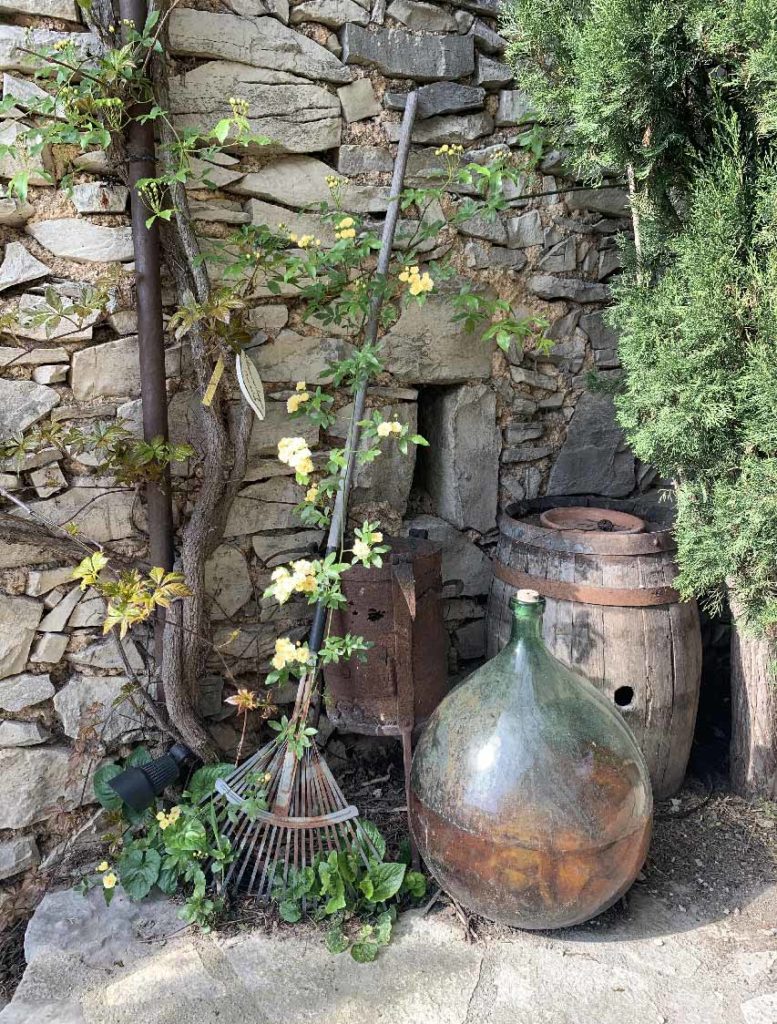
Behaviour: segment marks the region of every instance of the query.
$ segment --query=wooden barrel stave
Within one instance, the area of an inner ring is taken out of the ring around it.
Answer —
[[[694,602],[661,604],[638,607],[587,604],[548,597],[543,626],[544,638],[552,654],[587,677],[612,701],[620,687],[632,687],[632,702],[620,709],[636,735],[648,763],[656,797],[662,799],[677,791],[682,782],[690,752],[698,701],[701,666],[701,642],[697,608]],[[644,535],[634,555],[625,554],[622,538],[595,533],[591,538],[574,538],[566,548],[557,536],[550,536],[548,546],[542,548],[543,534],[554,534],[554,530],[537,530],[534,525],[508,520],[501,531],[495,558],[503,565],[538,579],[619,590],[664,592],[673,585],[677,572],[667,531]],[[489,597],[487,639],[489,657],[494,656],[509,640],[512,616],[508,605],[515,588],[495,575]],[[606,554],[607,538],[621,551]]]

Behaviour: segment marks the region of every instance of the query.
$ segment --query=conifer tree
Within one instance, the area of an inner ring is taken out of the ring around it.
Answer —
[[[680,591],[719,606],[727,587],[741,628],[735,644],[732,776],[739,789],[777,798],[777,460],[777,4],[765,0],[508,0],[505,16],[511,60],[519,86],[528,92],[555,144],[567,151],[578,176],[593,182],[617,174],[629,180],[636,237],[625,274],[615,289],[611,320],[619,328],[624,380],[615,404],[635,454],[675,481]]]

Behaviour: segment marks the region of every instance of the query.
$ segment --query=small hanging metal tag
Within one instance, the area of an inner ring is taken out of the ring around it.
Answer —
[[[259,420],[263,420],[265,416],[265,399],[262,381],[254,363],[245,351],[241,351],[237,357],[236,365],[237,379],[242,393],[246,401],[253,410]]]

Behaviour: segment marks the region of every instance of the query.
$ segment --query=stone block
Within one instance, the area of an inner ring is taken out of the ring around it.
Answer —
[[[67,481],[58,462],[54,464],[34,470],[30,474],[30,481],[38,497],[45,498],[52,496],[67,487]]]
[[[85,60],[102,52],[101,45],[96,37],[90,33],[81,33],[61,32],[44,29],[33,29],[5,24],[0,27],[0,70],[29,73],[30,67],[30,51],[48,50],[57,44],[67,42],[75,47],[76,60]],[[34,4],[36,0],[29,0]]]
[[[617,349],[619,337],[617,331],[605,323],[602,312],[592,312],[580,317],[579,325],[588,337],[594,350],[603,350]]]
[[[49,18],[74,22],[79,22],[78,6],[73,0],[0,0],[0,11],[4,14],[19,14],[30,15],[43,18]]]
[[[448,597],[471,596],[482,596],[488,593],[493,575],[491,562],[487,555],[463,533],[444,520],[435,516],[421,515],[403,523],[403,533],[408,534],[410,529],[419,529],[427,531],[429,539],[439,544],[442,549],[442,575],[444,588],[443,596]]]
[[[33,213],[34,209],[31,204],[22,201],[16,198],[5,197],[0,199],[0,226],[21,227],[29,220]]]
[[[6,246],[3,261],[0,267],[0,292],[28,282],[42,279],[50,274],[50,268],[36,258],[20,242],[9,242]]]
[[[49,385],[56,383],[64,383],[67,377],[68,367],[54,364],[56,365],[44,365],[36,367],[32,372],[32,379],[35,383]]]
[[[39,244],[57,256],[83,263],[127,262],[134,258],[131,227],[109,227],[74,218],[57,218],[26,225],[26,230]]]
[[[307,0],[295,6],[291,11],[289,21],[293,25],[305,22],[313,22],[325,25],[332,28],[339,28],[344,24],[352,22],[363,25],[368,25],[370,18],[369,12],[353,0]]]
[[[9,148],[0,156],[0,177],[10,179],[19,173],[27,172],[29,185],[52,187],[54,183],[51,173],[53,166],[50,147],[44,146],[39,154],[34,155],[30,150],[31,140],[24,138],[28,127],[15,120],[0,121],[0,146]]]
[[[313,530],[299,530],[292,533],[271,534],[265,535],[260,534],[252,536],[252,546],[258,559],[266,569],[270,569],[293,560],[304,558],[309,559],[317,554],[324,536],[323,531]]]
[[[81,598],[80,586],[74,586],[70,591],[54,603],[46,606],[52,608],[40,622],[39,629],[43,631],[60,632],[64,629],[72,612]],[[55,599],[58,591],[54,591],[48,597]]]
[[[18,712],[47,700],[54,695],[55,691],[48,674],[23,673],[18,675],[4,678],[0,683],[0,709],[14,713]]]
[[[392,173],[394,163],[393,158],[388,150],[377,146],[344,145],[339,148],[337,168],[340,174],[349,175],[359,175],[367,173]]]
[[[506,50],[507,44],[507,40],[481,20],[476,20],[470,29],[470,34],[474,40],[476,49],[479,51],[490,54],[501,54]]]
[[[591,282],[576,278],[561,278],[545,274],[535,274],[530,277],[527,283],[530,291],[541,298],[548,300],[564,299],[581,303],[604,302],[610,298],[610,292],[606,285]]]
[[[424,145],[458,144],[462,146],[492,133],[494,129],[494,119],[489,113],[482,111],[476,113],[433,117],[417,122],[413,129],[412,138],[413,142]],[[384,124],[384,129],[390,142],[398,141],[399,125],[394,123]]]
[[[294,509],[304,497],[304,489],[292,478],[283,476],[252,484],[240,491],[233,502],[226,524],[224,536],[228,538],[247,535],[269,530],[286,529],[299,525]]]
[[[514,383],[545,390],[556,390],[559,382],[556,378],[519,366],[512,366],[510,370],[511,376]]]
[[[124,660],[118,651],[114,635],[103,640],[99,640],[86,647],[68,654],[68,661],[90,676],[94,675],[98,676],[104,672],[124,672],[126,668]],[[127,663],[133,672],[140,673],[144,671],[144,663],[137,648],[132,640],[127,637],[121,641]]]
[[[453,642],[460,660],[472,660],[484,657],[486,652],[486,632],[484,619],[480,619],[466,623],[458,628],[454,634]]]
[[[401,29],[383,28],[371,32],[361,26],[350,24],[343,29],[343,59],[345,63],[375,67],[388,77],[409,78],[419,81],[455,80],[472,74],[474,67],[474,41],[468,36],[435,36],[414,34]]]
[[[0,828],[18,829],[74,809],[84,802],[91,802],[93,798],[89,779],[84,777],[83,769],[75,770],[71,762],[72,750],[66,746],[45,746],[41,747],[0,749],[0,776],[4,782],[0,790]]]
[[[230,618],[246,604],[254,594],[245,556],[233,545],[223,544],[218,547],[205,564],[205,593],[210,602],[210,612],[213,619]]]
[[[338,89],[337,92],[346,122],[351,123],[377,116],[381,113],[381,106],[376,97],[371,81],[367,78],[360,78],[349,84]]]
[[[507,223],[509,241],[509,245],[514,248],[526,248],[543,244],[544,234],[539,211],[533,210],[511,219]]]
[[[382,353],[386,370],[403,382],[411,384],[449,384],[491,377],[491,353],[488,345],[481,342],[478,330],[469,333],[460,322],[454,321],[450,301],[441,290],[440,294],[433,293],[423,305],[412,303],[405,307],[398,321],[384,337]]]
[[[501,460],[504,465],[537,461],[553,453],[554,449],[552,446],[538,446],[518,445],[520,446],[508,447],[503,448],[501,455]]]
[[[34,836],[16,836],[0,843],[0,880],[12,877],[30,868],[37,866],[40,860],[38,848]]]
[[[45,742],[49,739],[50,733],[38,722],[5,721],[0,724],[0,748],[36,746]]]
[[[71,387],[76,401],[83,402],[110,396],[126,396],[139,394],[140,386],[138,336],[129,336],[82,349],[73,353],[71,376]],[[179,370],[180,349],[167,349],[165,356],[167,373],[174,376]]]
[[[504,90],[499,93],[498,104],[495,124],[499,127],[506,127],[520,125],[533,122],[536,118],[536,111],[533,107],[530,99],[526,93],[518,90]]]
[[[412,31],[435,33],[458,32],[459,27],[454,16],[441,8],[418,0],[393,0],[386,11],[387,16],[396,20]]]
[[[70,522],[76,523],[81,534],[98,543],[122,539],[132,536],[133,530],[132,514],[135,502],[134,494],[98,487],[74,486],[67,491],[48,499],[31,502],[30,507],[35,511],[62,524]]]
[[[570,237],[559,242],[551,247],[538,263],[537,268],[540,272],[552,274],[569,272],[574,270],[576,266],[576,246],[574,238]]]
[[[184,8],[172,9],[168,24],[170,49],[175,54],[246,64],[253,68],[287,72],[307,78],[326,82],[341,83],[350,81],[352,74],[330,51],[306,36],[270,17],[244,18],[234,14]]]
[[[120,700],[122,690],[129,682],[125,676],[76,675],[54,696],[54,706],[67,736],[76,739],[83,728],[95,729],[97,736],[106,747],[118,741],[127,741],[137,734],[142,724],[129,702]]]
[[[228,96],[237,95],[249,103],[248,119],[250,130],[255,134],[265,136],[272,140],[271,147],[262,147],[263,152],[272,151],[299,153],[322,151],[339,146],[342,123],[340,102],[337,97],[322,87],[290,74],[263,70],[235,62],[211,61],[172,79],[170,83],[170,107],[175,123],[183,127],[209,129],[217,119],[230,116]]]
[[[566,204],[570,210],[597,212],[609,217],[627,217],[631,211],[627,193],[622,188],[606,188],[582,189],[568,193],[565,198]]]
[[[511,423],[506,428],[504,434],[505,445],[517,445],[522,443],[540,438],[544,432],[544,428],[541,424]]]
[[[503,220],[496,213],[489,216],[479,213],[456,225],[457,229],[462,235],[482,239],[500,245],[506,245],[508,240],[507,229]]]
[[[448,389],[426,402],[421,411],[421,429],[431,446],[420,454],[422,477],[437,514],[460,529],[469,528],[485,533],[496,525],[499,461],[499,433],[496,423],[496,395],[485,383]]]
[[[73,189],[72,200],[79,213],[121,213],[125,211],[130,192],[125,186],[115,185],[104,182],[89,182],[75,185]]]
[[[20,673],[25,666],[31,645],[43,611],[43,603],[26,597],[14,597],[0,594],[0,679]]]
[[[60,395],[53,388],[30,381],[0,378],[0,436],[6,438],[22,432],[42,418],[60,401]]]
[[[635,460],[615,419],[615,411],[612,397],[605,393],[584,392],[579,399],[569,425],[566,440],[552,468],[547,493],[551,495],[571,495],[589,493],[612,497],[627,496],[635,487]]]
[[[34,644],[30,657],[30,662],[36,664],[57,664],[65,654],[69,639],[65,633],[44,633]]]
[[[321,375],[331,362],[345,358],[353,352],[353,346],[339,338],[323,338],[316,336],[302,336],[290,330],[284,330],[273,340],[250,349],[251,356],[263,380],[267,382],[292,382],[303,380],[312,385],[320,380]]]
[[[60,568],[31,571],[28,575],[25,592],[28,596],[39,597],[56,587],[71,581],[73,569],[70,565]]]
[[[418,99],[417,116],[422,119],[442,115],[482,109],[485,99],[485,90],[479,87],[452,82],[437,82],[418,87]],[[407,98],[407,93],[386,92],[383,101],[387,109],[396,110],[404,110]]]
[[[475,80],[477,84],[487,89],[498,89],[511,84],[513,77],[512,70],[507,64],[479,54],[477,58],[477,69]]]
[[[538,497],[543,478],[543,474],[540,469],[533,465],[518,464],[505,468],[501,474],[500,481],[508,498],[514,501],[531,500]]]
[[[373,461],[356,465],[351,501],[355,504],[373,502],[385,502],[402,515],[405,513],[413,481],[415,461],[418,456],[415,446],[411,444],[406,455],[401,454],[393,438],[380,440],[381,455]],[[396,419],[408,427],[411,435],[416,433],[418,428],[416,403],[400,402],[377,407],[384,420]],[[330,429],[331,434],[344,439],[353,410],[352,401],[340,409],[335,423]],[[360,451],[372,446],[362,439],[360,443]]]

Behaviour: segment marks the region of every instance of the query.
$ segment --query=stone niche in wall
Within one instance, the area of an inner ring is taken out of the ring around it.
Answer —
[[[618,374],[617,339],[601,315],[609,300],[609,280],[619,269],[618,233],[628,228],[626,196],[620,187],[586,190],[564,177],[564,154],[550,153],[509,192],[507,208],[491,220],[477,216],[424,242],[424,258],[451,257],[457,274],[510,301],[514,311],[547,319],[550,353],[494,350],[454,320],[448,296],[460,278],[441,284],[423,306],[409,305],[383,338],[384,375],[370,393],[369,404],[428,436],[432,446],[403,458],[394,452],[358,469],[353,513],[379,517],[390,533],[422,529],[443,547],[444,616],[450,632],[451,669],[457,671],[484,655],[484,615],[498,515],[514,501],[543,494],[629,496],[650,485],[651,475],[628,453],[606,394],[585,389],[589,371]],[[333,172],[345,179],[343,206],[379,228],[386,210],[401,115],[409,89],[419,87],[419,109],[408,168],[408,185],[430,183],[441,144],[462,144],[466,159],[486,160],[500,148],[522,155],[520,136],[532,122],[531,105],[513,83],[497,21],[499,0],[232,0],[217,11],[178,6],[170,18],[172,116],[180,127],[210,127],[229,112],[230,96],[246,99],[250,126],[272,144],[196,161],[188,188],[193,215],[203,244],[249,222],[332,239],[315,208],[330,195],[326,180]],[[123,682],[123,667],[102,642],[100,599],[70,584],[69,566],[32,542],[0,549],[0,618],[4,625],[0,656],[0,746],[4,783],[0,801],[0,876],[11,877],[53,850],[56,815],[73,810],[90,790],[74,783],[68,763],[87,704],[98,728]],[[267,417],[253,426],[247,474],[206,574],[215,638],[235,677],[251,686],[260,679],[278,634],[300,638],[308,631],[309,606],[291,601],[282,608],[260,597],[275,566],[316,552],[322,532],[301,527],[293,512],[300,490],[276,457],[277,441],[291,430],[284,405],[297,379],[313,382],[328,362],[350,351],[348,333],[302,322],[292,288],[274,296],[259,280],[254,297],[252,356],[267,386]],[[130,283],[114,294],[108,314],[48,335],[39,328],[0,339],[0,425],[4,437],[51,419],[68,425],[120,419],[140,430],[135,303]],[[73,194],[66,195],[35,175],[27,203],[0,199],[2,311],[36,311],[48,286],[71,298],[114,263],[129,265],[133,257],[124,186],[104,153],[92,152],[76,158]],[[90,459],[65,459],[54,449],[16,465],[0,466],[0,479],[51,519],[78,522],[83,533],[133,554],[145,549],[144,512],[135,494],[116,490]],[[27,96],[35,87],[24,50],[72,38],[85,55],[98,49],[72,0],[4,0],[0,44],[4,95]],[[167,365],[172,439],[194,445],[185,353],[170,337]],[[217,741],[229,752],[238,738],[231,709],[217,699],[221,660],[214,659],[202,706]],[[451,186],[440,203],[408,212],[399,225],[399,247],[415,233],[419,216],[444,223],[467,192]],[[329,433],[294,421],[320,461],[344,438],[349,396],[340,395],[338,419]],[[105,732],[110,751],[137,734],[137,723],[121,716]],[[184,514],[195,461],[176,468],[178,512]],[[28,108],[20,102],[20,117],[0,122],[0,140],[12,139]],[[16,172],[13,156],[0,160],[0,180]]]

